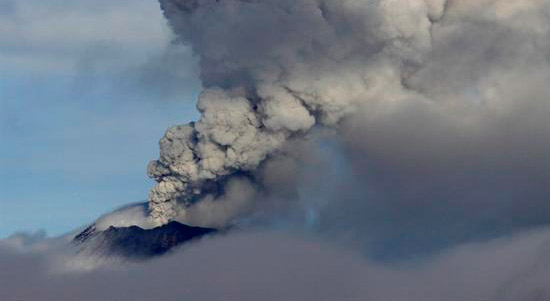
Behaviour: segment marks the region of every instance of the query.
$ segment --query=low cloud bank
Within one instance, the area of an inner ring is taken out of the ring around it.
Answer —
[[[544,228],[519,235],[476,244],[468,244],[455,247],[428,259],[412,260],[389,264],[371,261],[353,250],[287,232],[239,232],[204,240],[180,249],[168,256],[135,265],[106,266],[91,270],[67,269],[67,263],[76,260],[61,250],[62,241],[16,236],[0,242],[0,299],[5,300],[192,300],[443,300],[550,300],[550,271],[547,253],[550,249],[550,229]]]

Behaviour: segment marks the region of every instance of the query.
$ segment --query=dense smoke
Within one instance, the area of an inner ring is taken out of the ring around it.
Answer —
[[[405,96],[401,85],[405,71],[423,63],[424,56],[431,48],[431,23],[442,17],[444,5],[443,1],[417,1],[402,3],[398,1],[265,1],[230,1],[161,1],[161,5],[174,31],[183,42],[190,44],[200,58],[201,78],[204,88],[197,105],[202,117],[198,122],[169,129],[160,144],[162,157],[149,165],[149,175],[160,183],[150,193],[151,216],[156,223],[162,224],[177,217],[186,220],[196,203],[200,204],[202,199],[216,199],[221,207],[226,198],[255,199],[254,193],[233,197],[229,186],[237,180],[241,186],[262,186],[243,174],[253,173],[263,161],[277,153],[289,138],[309,131],[314,125],[335,126],[345,116],[355,111],[358,105],[377,97],[379,93],[389,93],[385,97],[388,101]],[[247,202],[242,200],[228,217],[235,216]],[[214,211],[216,206],[207,206]]]
[[[179,42],[190,45],[199,58],[203,90],[197,105],[202,117],[198,122],[170,128],[161,142],[161,157],[149,165],[149,174],[159,183],[151,192],[149,205],[154,224],[161,224],[173,219],[204,225],[220,227],[254,208],[266,198],[265,166],[275,167],[282,157],[307,157],[311,155],[288,145],[301,140],[312,128],[329,127],[337,130],[344,155],[353,167],[347,177],[351,179],[341,187],[332,186],[336,192],[320,214],[329,230],[344,222],[345,227],[358,227],[389,238],[403,237],[402,229],[430,220],[441,220],[443,237],[449,228],[463,236],[464,224],[470,224],[470,232],[478,231],[481,223],[486,232],[548,222],[548,207],[543,202],[549,194],[548,128],[550,65],[549,26],[550,4],[543,0],[526,1],[350,0],[337,1],[315,0],[161,0],[161,6]],[[400,230],[387,236],[385,225],[372,225],[380,216],[391,218]],[[291,164],[278,173],[291,175],[298,167]],[[434,233],[428,229],[418,228],[419,233]],[[512,215],[522,210],[524,218]],[[341,211],[350,215],[344,220]]]

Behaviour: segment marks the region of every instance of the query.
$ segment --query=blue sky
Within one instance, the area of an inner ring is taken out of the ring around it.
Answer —
[[[146,177],[146,163],[158,156],[158,141],[168,126],[196,119],[195,99],[200,87],[196,70],[196,60],[187,48],[171,45],[172,36],[156,2],[152,0],[32,0],[22,1],[0,0],[0,237],[8,236],[16,231],[44,229],[51,235],[61,234],[91,221],[99,215],[124,204],[145,200],[149,189],[154,183]]]

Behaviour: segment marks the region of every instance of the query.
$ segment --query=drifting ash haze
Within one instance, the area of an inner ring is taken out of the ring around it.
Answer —
[[[159,183],[150,193],[148,206],[131,206],[100,218],[95,225],[100,231],[112,226],[138,225],[148,229],[175,221],[197,226],[219,228],[236,225],[242,230],[207,239],[146,263],[109,269],[64,249],[64,242],[15,236],[0,243],[0,299],[49,300],[67,291],[88,295],[90,300],[119,299],[148,299],[169,300],[186,296],[191,300],[221,300],[225,299],[256,300],[550,300],[549,278],[550,166],[550,2],[546,0],[448,0],[161,0],[160,5],[179,42],[192,48],[200,61],[200,77],[204,88],[196,104],[202,116],[197,122],[169,128],[160,143],[160,159],[149,163],[148,174]],[[279,233],[257,230],[256,225],[286,229]]]

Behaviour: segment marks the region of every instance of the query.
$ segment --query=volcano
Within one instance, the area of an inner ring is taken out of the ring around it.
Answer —
[[[163,255],[173,248],[177,246],[197,240],[205,236],[212,235],[218,232],[216,229],[190,226],[176,222],[171,222],[163,226],[151,229],[143,229],[137,226],[123,227],[110,227],[103,231],[98,231],[95,224],[88,227],[73,238],[72,243],[83,251],[98,255],[115,256],[136,260],[141,260]]]

